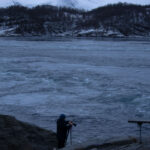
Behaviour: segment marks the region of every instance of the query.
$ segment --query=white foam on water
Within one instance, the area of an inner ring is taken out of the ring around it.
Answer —
[[[91,137],[103,137],[135,133],[127,122],[131,118],[139,117],[144,119],[150,117],[150,80],[149,76],[150,72],[150,53],[149,44],[144,44],[143,41],[116,41],[108,40],[106,41],[90,39],[78,39],[55,41],[33,41],[10,39],[1,39],[0,40],[0,95],[0,113],[11,114],[25,121],[31,122],[46,128],[55,130],[55,122],[57,118],[61,113],[66,113],[70,120],[74,120],[79,124],[74,135],[75,141],[84,141]]]

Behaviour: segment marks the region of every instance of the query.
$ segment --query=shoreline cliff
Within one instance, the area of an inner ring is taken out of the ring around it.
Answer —
[[[13,117],[5,115],[0,115],[0,150],[52,150],[57,147],[57,144],[56,135],[54,132],[43,129],[34,125],[30,125],[30,124],[22,122],[17,120]]]

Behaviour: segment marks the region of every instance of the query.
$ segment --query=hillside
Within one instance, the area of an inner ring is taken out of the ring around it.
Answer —
[[[38,6],[33,8],[29,8],[22,6],[18,5],[0,9],[0,36],[20,35],[25,36],[31,35],[35,35],[64,36],[96,36],[113,37],[136,36],[150,36],[150,6],[145,6],[135,5],[123,3],[119,3],[114,5],[109,5],[95,9],[91,11],[85,12],[81,10],[78,10],[70,8],[60,8],[48,5]]]
[[[4,115],[0,115],[0,150],[52,150],[57,147],[57,145],[56,134],[51,131],[46,130],[33,125],[16,120],[14,117]]]

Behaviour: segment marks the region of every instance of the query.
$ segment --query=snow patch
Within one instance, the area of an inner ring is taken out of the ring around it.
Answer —
[[[5,27],[1,27],[0,30],[0,36],[14,35],[16,35],[14,32],[16,28],[16,27],[9,28]]]

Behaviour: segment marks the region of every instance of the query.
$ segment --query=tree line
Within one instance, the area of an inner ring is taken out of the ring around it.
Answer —
[[[20,5],[16,5],[5,8],[0,8],[0,26],[16,27],[16,33],[22,34],[26,33],[33,34],[31,33],[45,34],[46,32],[53,33],[60,32],[58,33],[64,32],[70,30],[76,30],[93,28],[97,29],[103,26],[105,28],[115,28],[121,32],[127,35],[133,32],[133,27],[140,31],[139,32],[150,28],[150,6],[146,6],[136,5],[124,3],[118,3],[97,8],[90,11],[86,11],[75,9],[63,7],[58,7],[47,5],[38,6],[31,8],[25,7]]]

